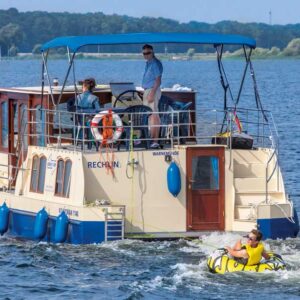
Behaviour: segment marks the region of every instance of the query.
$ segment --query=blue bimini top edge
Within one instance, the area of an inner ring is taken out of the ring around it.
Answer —
[[[150,44],[163,43],[186,44],[201,44],[224,45],[244,45],[254,49],[256,46],[256,42],[254,39],[247,37],[238,35],[234,35],[198,33],[128,33],[124,34],[109,34],[89,36],[78,36],[62,37],[56,38],[42,45],[41,51],[46,51],[52,48],[61,47],[68,47],[73,52],[77,52],[81,47],[89,45],[110,45],[133,44]]]

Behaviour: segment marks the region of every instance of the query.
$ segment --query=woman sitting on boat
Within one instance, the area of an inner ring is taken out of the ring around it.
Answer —
[[[96,85],[95,79],[93,78],[88,78],[83,81],[82,92],[82,94],[76,96],[76,106],[80,109],[93,109],[97,111],[100,111],[100,106],[98,97],[92,94],[93,91]]]
[[[259,230],[254,229],[246,236],[247,238],[247,243],[243,246],[241,240],[237,241],[233,248],[229,247],[225,247],[230,255],[231,255],[239,262],[244,264],[245,265],[249,266],[258,264],[261,260],[263,256],[265,259],[269,259],[270,257],[266,252],[262,243],[261,244],[262,234]]]

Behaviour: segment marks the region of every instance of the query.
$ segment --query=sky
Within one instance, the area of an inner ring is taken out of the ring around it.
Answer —
[[[153,17],[161,17],[173,19],[182,22],[196,21],[201,22],[214,23],[224,20],[231,20],[245,23],[252,22],[260,22],[270,24],[291,24],[300,23],[300,0],[183,0],[84,0],[0,0],[0,9],[7,9],[11,7],[15,7],[20,11],[32,11],[39,10],[53,12],[75,12],[79,13],[94,12],[102,12],[106,14],[111,14],[126,15],[136,17],[148,16]]]

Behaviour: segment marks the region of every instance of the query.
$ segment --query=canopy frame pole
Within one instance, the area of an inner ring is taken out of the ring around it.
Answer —
[[[77,52],[73,52],[71,56],[71,59],[69,61],[69,66],[65,77],[64,80],[61,91],[57,104],[57,105],[60,104],[60,100],[61,101],[65,86],[67,81],[72,67],[76,53]]]
[[[47,50],[46,55],[45,57],[44,52],[42,52],[43,64],[44,68],[43,68],[46,72],[46,77],[49,85],[50,95],[52,102],[53,106],[56,107],[55,101],[52,89],[52,86],[48,69],[47,65],[48,59],[49,50]],[[44,88],[42,85],[42,93],[44,89]],[[43,73],[43,78],[44,76],[44,71]],[[42,95],[43,97],[43,92]]]
[[[43,50],[42,53],[43,62],[42,67],[42,90],[41,109],[41,115],[40,113],[41,121],[42,121],[43,116],[44,102],[43,104],[44,99],[44,95],[45,77],[45,73],[46,71],[46,76],[49,83],[50,93],[51,100],[55,108],[55,103],[53,94],[52,92],[51,83],[47,66],[49,53],[49,48],[46,52],[46,56]],[[43,141],[44,139],[43,143],[46,144],[46,142],[50,143],[50,134],[49,132],[50,128],[48,120],[48,116],[49,117],[45,109],[45,116],[44,114],[45,120],[45,126],[47,133],[47,137],[44,136]],[[49,105],[49,97],[48,99],[48,107]]]
[[[228,130],[227,115],[227,91],[229,88],[231,98],[233,102],[233,97],[225,71],[224,67],[222,63],[222,57],[224,46],[223,44],[219,45],[215,45],[215,47],[217,54],[217,58],[218,68],[220,76],[220,81],[222,86],[224,90],[224,115],[221,128],[219,133],[223,133],[223,130],[226,124]],[[224,79],[225,77],[225,81]]]
[[[255,74],[253,66],[251,59],[249,62],[250,68],[250,72],[253,82],[254,93],[256,102],[257,108],[261,110],[264,120],[268,123],[268,119],[264,111],[258,90]]]
[[[73,77],[74,89],[74,98],[75,96],[74,101],[75,99],[74,103],[76,108],[77,108],[77,95],[79,94],[76,82],[76,78],[75,65],[75,60],[73,60],[72,73]],[[69,47],[67,47],[68,51],[68,52],[69,64],[71,60],[70,50]],[[76,51],[75,54],[76,56]]]
[[[45,59],[44,54],[44,52],[42,52],[43,61],[42,62],[42,75],[41,82],[42,80],[41,93],[41,108],[43,107],[44,95],[45,78],[45,67],[44,62],[47,58],[48,52],[47,50],[46,57]]]
[[[42,76],[41,81],[42,79],[41,94],[41,98],[40,113],[40,121],[42,124],[43,120],[43,109],[45,113],[44,106],[44,96],[45,78],[45,66],[44,61],[47,61],[48,51],[46,53],[46,57],[44,57],[44,52],[42,52],[43,61],[42,62]],[[46,139],[45,134],[46,133],[42,132],[43,144],[44,146],[46,143]],[[45,121],[46,123],[46,119],[45,117]],[[43,130],[43,125],[42,128]],[[36,119],[36,116],[35,117]]]
[[[241,81],[239,90],[238,95],[235,102],[234,110],[236,110],[237,106],[239,102],[243,87],[244,87],[244,83],[248,68],[250,62],[250,58],[252,53],[252,51],[251,47],[248,55],[245,46],[244,44],[243,46],[244,56],[245,58],[246,64],[244,69],[243,76]]]
[[[230,86],[225,70],[224,66],[222,62],[222,57],[224,48],[224,44],[220,44],[222,45],[215,45],[216,50],[217,54],[217,59],[219,72],[220,76],[221,84],[224,90],[224,110],[227,109],[227,90],[229,90],[230,97],[233,102],[234,102],[234,100],[232,92]],[[225,77],[225,81],[224,79]]]

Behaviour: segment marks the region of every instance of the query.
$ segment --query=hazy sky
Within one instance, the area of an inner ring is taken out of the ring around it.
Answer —
[[[0,0],[0,9],[7,9],[11,7],[15,7],[20,11],[29,11],[40,10],[52,12],[60,12],[64,11],[73,12],[97,12],[101,11],[106,14],[112,14],[127,15],[137,17],[147,16],[171,18],[183,22],[187,22],[193,20],[203,22],[214,23],[223,20],[234,20],[242,22],[259,22],[268,23],[277,24],[300,23],[300,0]]]

